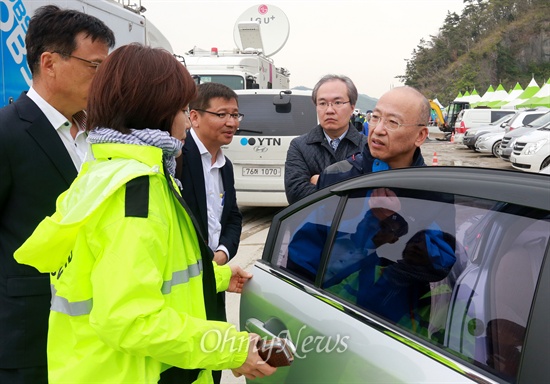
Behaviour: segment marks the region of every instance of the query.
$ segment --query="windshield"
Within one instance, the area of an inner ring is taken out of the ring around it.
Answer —
[[[496,126],[508,121],[509,120],[515,115],[513,114],[509,114],[504,116],[492,123],[490,123],[490,125],[494,125]]]
[[[239,107],[239,112],[243,113],[244,117],[236,134],[248,134],[251,132],[261,136],[297,136],[308,132],[317,125],[317,117],[315,107],[310,96],[298,95],[290,95],[290,103],[283,105],[274,105],[273,101],[274,95],[249,94],[247,95],[239,95],[238,99]]]

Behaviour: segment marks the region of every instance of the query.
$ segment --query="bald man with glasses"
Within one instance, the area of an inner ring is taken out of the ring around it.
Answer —
[[[427,127],[431,109],[428,101],[419,91],[412,87],[405,86],[394,88],[382,95],[373,111],[369,122],[368,145],[363,148],[362,152],[330,166],[319,176],[318,188],[323,188],[341,181],[364,174],[391,169],[426,165],[422,156],[420,148],[430,134]]]
[[[293,139],[289,147],[285,164],[285,190],[288,202],[291,204],[315,192],[317,180],[320,174],[326,167],[361,151],[367,140],[350,122],[350,117],[354,111],[358,96],[357,90],[353,82],[346,76],[329,74],[325,76],[315,85],[311,96],[316,107],[319,124],[309,132]]]

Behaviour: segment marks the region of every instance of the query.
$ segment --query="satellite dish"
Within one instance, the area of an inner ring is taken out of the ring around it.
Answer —
[[[263,53],[269,57],[280,51],[287,42],[290,30],[290,25],[287,17],[281,9],[275,6],[266,4],[262,4],[251,7],[242,13],[238,18],[234,27],[234,42],[239,49],[244,50],[248,48],[263,49]],[[259,28],[255,29],[253,23],[258,25]]]
[[[260,24],[255,21],[253,22],[239,22],[237,24],[239,32],[242,49],[244,51],[251,49],[260,51],[263,53],[264,49],[262,39],[260,28]]]

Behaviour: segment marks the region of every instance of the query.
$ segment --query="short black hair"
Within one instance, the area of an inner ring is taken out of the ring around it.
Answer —
[[[114,33],[109,27],[96,17],[71,9],[62,9],[54,5],[47,5],[38,8],[29,23],[28,29],[25,39],[28,65],[33,75],[39,70],[40,62],[40,56],[45,52],[51,52],[55,51],[70,54],[77,48],[75,39],[78,34],[83,32],[94,41],[98,40],[103,42],[110,48],[114,47],[115,43]]]
[[[190,109],[200,109],[204,110],[210,107],[210,100],[214,98],[221,98],[226,100],[230,100],[235,99],[238,106],[238,97],[234,90],[223,84],[219,83],[209,82],[211,83],[203,83],[198,86],[198,94],[196,98],[189,104]]]

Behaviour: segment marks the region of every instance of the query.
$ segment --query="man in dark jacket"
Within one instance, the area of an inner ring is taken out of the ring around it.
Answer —
[[[185,142],[182,154],[181,172],[179,178],[182,183],[182,195],[189,205],[200,224],[203,232],[214,254],[214,261],[219,265],[225,264],[237,253],[242,227],[242,216],[237,205],[232,162],[222,153],[221,147],[230,143],[242,117],[239,113],[236,93],[226,85],[215,83],[207,83],[199,85],[197,98],[190,103],[191,128]]]
[[[347,76],[326,75],[315,85],[312,95],[313,102],[316,106],[319,124],[308,133],[293,139],[288,150],[285,165],[285,189],[288,202],[291,204],[311,194],[316,191],[316,184],[320,173],[328,166],[361,151],[366,144],[367,138],[358,131],[350,122],[350,117],[353,113],[358,96],[357,88]]]
[[[35,268],[18,264],[12,255],[31,234],[40,221],[54,212],[57,197],[69,187],[85,157],[87,148],[84,119],[89,87],[98,67],[115,43],[114,33],[97,18],[75,10],[60,9],[52,4],[38,9],[30,21],[25,39],[26,57],[33,79],[31,88],[14,102],[0,110],[0,344],[0,383],[48,383],[46,347],[51,294],[49,275],[38,272]],[[8,20],[11,10],[8,5]]]
[[[395,88],[385,93],[379,100],[372,113],[369,125],[368,145],[363,148],[362,153],[353,155],[344,160],[328,167],[320,176],[317,184],[318,188],[323,188],[329,185],[360,175],[384,170],[414,166],[425,166],[424,160],[421,154],[420,147],[428,136],[429,132],[427,126],[430,116],[430,106],[428,100],[418,91],[411,87],[405,86]]]
[[[186,138],[177,172],[182,185],[182,195],[197,219],[204,237],[208,239],[208,245],[214,253],[214,261],[219,265],[225,264],[237,254],[242,228],[242,215],[237,204],[232,161],[224,156],[221,147],[231,142],[243,116],[239,112],[237,94],[227,86],[217,83],[204,83],[199,86],[197,98],[190,103],[190,116],[191,128]],[[218,294],[218,310],[221,316],[219,320],[225,320],[225,296],[223,292]],[[163,375],[161,383],[165,384],[179,382],[178,371]],[[221,371],[213,371],[214,383],[221,383]]]

